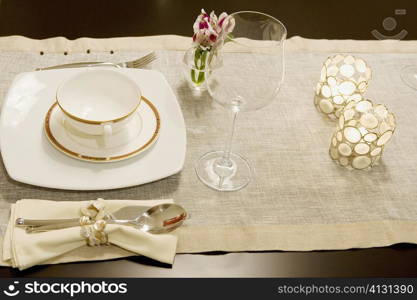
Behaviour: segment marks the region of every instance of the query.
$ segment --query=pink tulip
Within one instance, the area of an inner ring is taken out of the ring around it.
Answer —
[[[222,20],[222,25],[221,25],[223,33],[226,35],[232,32],[235,26],[235,19],[233,17],[229,17],[227,16],[223,19]]]
[[[221,29],[223,24],[223,23],[228,15],[226,15],[228,14],[224,12],[219,16],[219,20],[218,24]]]
[[[202,47],[203,48],[208,50],[212,48],[219,47],[223,42],[226,36],[233,30],[234,26],[234,20],[227,17],[229,16],[224,12],[220,14],[219,19],[213,11],[209,14],[206,13],[204,9],[202,9],[201,12],[196,19],[193,26],[194,32],[193,39],[193,43]]]

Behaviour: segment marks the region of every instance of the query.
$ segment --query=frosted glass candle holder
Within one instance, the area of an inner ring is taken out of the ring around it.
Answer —
[[[337,120],[344,106],[351,101],[358,102],[362,100],[362,95],[366,90],[372,75],[371,69],[363,59],[355,57],[351,55],[344,55],[338,54],[328,58],[324,63],[321,70],[320,79],[317,85],[314,99],[314,103],[319,112],[324,114],[333,120]]]
[[[383,104],[375,104],[371,101],[366,99],[358,102],[352,101],[347,104],[343,109],[339,118],[336,130],[332,137],[329,153],[332,159],[341,165],[350,169],[367,169],[377,164],[382,155],[385,146],[391,138],[394,132],[396,125],[395,117]]]

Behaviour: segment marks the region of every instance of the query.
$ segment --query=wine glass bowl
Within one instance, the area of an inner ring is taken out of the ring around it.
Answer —
[[[250,164],[246,159],[239,155],[231,152],[232,140],[234,135],[236,121],[238,113],[257,110],[266,106],[275,99],[283,82],[284,72],[284,65],[283,46],[286,36],[285,26],[275,18],[265,14],[257,12],[244,11],[231,14],[228,18],[228,22],[234,23],[234,29],[228,37],[229,41],[221,50],[223,66],[213,70],[207,82],[208,91],[215,101],[233,113],[232,127],[224,150],[206,153],[197,163],[195,169],[200,180],[211,188],[221,191],[233,191],[245,187],[250,181],[252,177]]]

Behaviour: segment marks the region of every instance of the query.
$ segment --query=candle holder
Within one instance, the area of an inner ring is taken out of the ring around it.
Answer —
[[[375,104],[370,100],[365,99],[358,102],[352,101],[347,104],[341,112],[336,131],[332,136],[329,153],[332,159],[341,165],[350,169],[368,169],[377,164],[382,155],[385,146],[392,136],[396,126],[396,122],[394,114],[390,113],[384,105],[380,104]]]
[[[320,79],[317,85],[314,99],[314,103],[318,111],[326,115],[333,120],[337,120],[343,107],[350,101],[354,101],[358,102],[362,100],[362,95],[366,90],[372,75],[371,69],[363,59],[355,57],[351,55],[344,55],[338,54],[328,58],[324,63],[321,70]]]

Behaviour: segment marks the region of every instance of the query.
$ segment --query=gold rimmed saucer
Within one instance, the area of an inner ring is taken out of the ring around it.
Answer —
[[[76,159],[92,162],[111,162],[124,160],[135,156],[143,152],[155,143],[159,136],[161,124],[159,112],[152,102],[146,98],[142,96],[142,102],[131,121],[121,130],[108,137],[88,135],[80,132],[66,124],[63,113],[55,102],[50,108],[45,117],[44,126],[45,134],[49,141],[56,149],[65,154]]]

